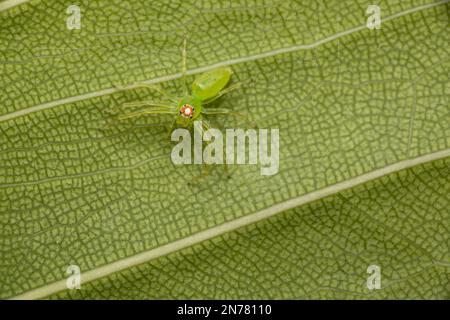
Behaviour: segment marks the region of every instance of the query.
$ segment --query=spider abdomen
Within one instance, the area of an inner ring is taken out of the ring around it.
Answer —
[[[196,97],[202,101],[209,99],[215,96],[226,86],[230,79],[232,72],[230,68],[219,68],[211,71],[207,72],[196,78],[192,85],[192,95]]]

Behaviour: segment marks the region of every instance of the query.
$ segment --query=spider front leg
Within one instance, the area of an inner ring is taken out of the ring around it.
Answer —
[[[209,176],[210,174],[210,170],[209,165],[208,165],[204,163],[202,165],[202,169],[201,173],[193,177],[189,183],[188,181],[188,185],[194,185],[198,183],[201,180]]]
[[[193,123],[193,130],[198,132],[201,135],[202,139],[204,138],[206,133],[211,127],[208,121],[206,120],[200,115]],[[204,159],[203,158],[202,165],[202,170],[200,174],[193,177],[191,182],[187,183],[190,184],[188,185],[195,184],[201,180],[201,179],[205,178],[210,175],[210,164],[205,163]],[[207,140],[204,140],[208,146],[209,143],[211,142]],[[198,122],[201,122],[201,125],[198,125]],[[203,149],[202,147],[202,151],[203,153]]]
[[[141,82],[140,83],[136,83],[131,85],[124,86],[118,85],[114,85],[115,88],[120,91],[126,91],[133,90],[139,88],[145,88],[150,90],[155,91],[165,98],[166,99],[176,104],[177,100],[178,99],[171,97],[171,95],[164,90],[158,86]]]
[[[188,95],[189,93],[189,88],[187,82],[187,39],[185,38],[183,39],[182,58],[182,66],[181,75],[184,83],[185,95]]]
[[[160,109],[146,108],[146,109],[121,115],[116,118],[120,121],[132,118],[139,117],[145,115],[167,114],[171,115],[175,115],[177,113],[173,111],[166,109]]]
[[[205,134],[211,127],[208,121],[203,118],[202,115],[199,115],[192,123],[191,121],[190,127],[192,127],[194,131],[196,131],[201,135],[202,139],[205,137]],[[201,125],[198,124],[201,123]],[[207,143],[209,142],[207,141],[206,141]]]
[[[151,115],[164,114],[175,115],[177,114],[176,107],[171,105],[164,104],[154,103],[150,101],[139,101],[141,102],[127,103],[122,104],[119,108],[122,107],[121,109],[136,108],[141,108],[137,110],[130,112],[121,114],[114,117],[114,121],[120,121],[145,115]],[[114,122],[109,124],[110,127]],[[141,107],[146,107],[142,108]]]

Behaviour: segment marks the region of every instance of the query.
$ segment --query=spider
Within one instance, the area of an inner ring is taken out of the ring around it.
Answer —
[[[122,104],[122,108],[141,108],[137,110],[117,116],[118,121],[148,115],[166,114],[173,115],[174,119],[168,132],[172,132],[175,127],[192,128],[194,121],[201,121],[201,129],[203,134],[208,130],[210,126],[208,122],[203,116],[218,115],[232,115],[243,116],[242,114],[226,109],[210,109],[209,105],[220,97],[241,87],[246,82],[239,82],[227,87],[233,73],[231,69],[227,67],[220,67],[204,73],[197,77],[192,84],[190,94],[185,83],[185,95],[180,98],[171,97],[161,89],[150,84],[143,83],[139,83],[129,87],[118,87],[119,90],[128,90],[143,87],[155,90],[159,93],[167,98],[167,102],[158,103],[151,101],[140,101]],[[182,78],[185,80],[187,75],[186,60],[186,40],[184,40],[182,55]]]

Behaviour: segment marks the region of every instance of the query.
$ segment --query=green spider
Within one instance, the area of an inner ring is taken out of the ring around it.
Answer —
[[[230,80],[233,71],[227,67],[221,67],[202,74],[192,83],[191,93],[189,94],[185,83],[186,90],[184,96],[180,98],[172,98],[165,92],[159,88],[149,84],[142,83],[134,85],[129,88],[118,88],[124,90],[134,89],[139,87],[143,87],[155,90],[167,98],[168,102],[160,103],[156,103],[152,101],[142,101],[122,104],[123,108],[142,108],[135,111],[119,115],[116,120],[123,120],[148,115],[166,114],[173,115],[174,119],[169,130],[170,133],[176,126],[186,128],[192,128],[194,121],[201,121],[202,125],[201,129],[203,133],[210,128],[210,124],[202,116],[219,115],[225,115],[244,116],[241,114],[230,110],[222,109],[218,110],[210,109],[207,106],[220,97],[241,87],[244,82],[239,82],[226,87]],[[182,70],[182,78],[186,79],[187,70],[186,65],[186,40],[184,44],[182,58],[183,63]]]

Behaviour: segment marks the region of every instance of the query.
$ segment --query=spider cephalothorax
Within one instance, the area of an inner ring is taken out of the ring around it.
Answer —
[[[189,104],[184,104],[180,109],[179,114],[180,112],[180,115],[186,118],[192,118],[194,116],[194,112],[195,110],[193,106]]]

